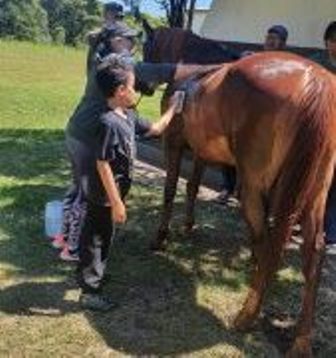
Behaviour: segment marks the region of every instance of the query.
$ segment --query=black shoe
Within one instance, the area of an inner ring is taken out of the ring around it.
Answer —
[[[105,312],[110,310],[116,307],[116,303],[111,300],[110,298],[106,297],[103,296],[99,294],[83,293],[82,293],[80,297],[80,303],[83,309],[88,309],[92,310]]]
[[[226,205],[229,197],[230,195],[230,193],[225,189],[223,190],[222,190],[214,200],[217,204],[224,205]]]

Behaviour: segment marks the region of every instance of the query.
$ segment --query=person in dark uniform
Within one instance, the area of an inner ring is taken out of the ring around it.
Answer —
[[[327,252],[331,254],[336,254],[336,180],[335,175],[328,196],[326,210],[324,227],[326,236],[325,239],[327,246]],[[336,21],[333,21],[328,24],[324,33],[325,51],[317,56],[312,57],[313,60],[321,65],[336,75]]]
[[[336,75],[336,21],[333,21],[328,24],[323,37],[325,45],[325,50],[317,56],[313,56],[312,59]]]
[[[133,163],[135,151],[135,134],[150,137],[160,135],[169,124],[175,113],[178,103],[178,98],[173,96],[171,103],[168,109],[158,122],[153,124],[140,119],[134,110],[130,110],[135,105],[135,79],[133,68],[121,57],[107,67],[100,70],[96,73],[97,84],[105,100],[105,108],[98,118],[95,134],[84,138],[90,141],[82,142],[76,146],[77,150],[74,154],[74,160],[76,176],[84,193],[87,210],[80,236],[80,258],[78,268],[78,283],[82,290],[80,301],[83,308],[105,311],[113,307],[116,303],[109,298],[102,295],[102,290],[106,266],[109,254],[109,250],[114,234],[114,225],[126,222],[126,212],[124,201],[132,182]]]
[[[88,117],[100,107],[99,103],[103,101],[96,86],[94,77],[98,54],[104,56],[110,53],[113,49],[115,52],[130,51],[139,32],[129,28],[121,21],[123,18],[123,7],[115,2],[109,2],[104,5],[104,18],[102,26],[99,30],[89,33],[88,37],[89,49],[86,61],[87,65],[86,69],[87,81],[84,95],[70,119],[76,118]],[[51,244],[56,248],[62,249],[59,257],[65,261],[78,261],[79,235],[86,209],[82,199],[83,194],[81,189],[76,182],[76,177],[63,198],[63,221],[62,234],[55,237]],[[71,151],[67,141],[67,151]]]

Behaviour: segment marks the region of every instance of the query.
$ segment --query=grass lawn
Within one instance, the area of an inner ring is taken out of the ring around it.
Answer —
[[[183,212],[183,192],[179,193],[176,208],[176,217],[172,226],[171,243],[165,253],[153,254],[148,250],[149,240],[155,235],[161,204],[162,187],[156,181],[149,187],[138,176],[128,201],[128,222],[114,245],[108,270],[112,278],[106,289],[121,305],[106,315],[81,311],[77,305],[78,293],[74,278],[74,267],[60,261],[43,236],[43,212],[46,201],[61,197],[69,181],[69,171],[63,144],[63,128],[83,90],[85,51],[13,42],[0,42],[0,298],[0,357],[109,357],[130,355],[135,356],[250,357],[280,357],[290,342],[292,331],[283,327],[292,321],[299,307],[301,280],[298,251],[290,250],[285,266],[269,291],[264,309],[264,315],[249,333],[234,332],[230,325],[245,297],[249,270],[249,252],[244,227],[236,211],[221,208],[209,202],[200,202],[198,206],[198,226],[191,241],[183,236],[180,229]],[[336,277],[333,262],[328,258],[319,299],[314,346],[316,356],[325,357],[336,356],[335,329],[336,311],[332,309],[336,297],[335,284]],[[145,116],[154,117],[158,115],[158,97],[142,101],[140,111]]]

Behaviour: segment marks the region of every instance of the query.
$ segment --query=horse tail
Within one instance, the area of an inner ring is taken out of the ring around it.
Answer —
[[[313,205],[319,190],[324,186],[326,191],[330,187],[335,165],[335,139],[332,137],[336,135],[336,102],[335,87],[330,76],[312,76],[311,75],[298,99],[298,104],[295,116],[295,134],[293,142],[290,147],[283,165],[272,189],[269,211],[273,221],[273,229],[277,227],[278,239],[283,236],[286,229],[286,240],[290,238],[292,224],[297,222],[303,210],[309,210]]]

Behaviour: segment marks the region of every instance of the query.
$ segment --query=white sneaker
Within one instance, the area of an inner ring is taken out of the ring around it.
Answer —
[[[61,260],[69,262],[78,262],[79,260],[79,256],[77,252],[71,253],[68,247],[69,246],[65,246],[61,252],[59,256]]]
[[[326,247],[326,254],[331,255],[336,255],[336,243],[332,243],[334,244],[327,244]]]

